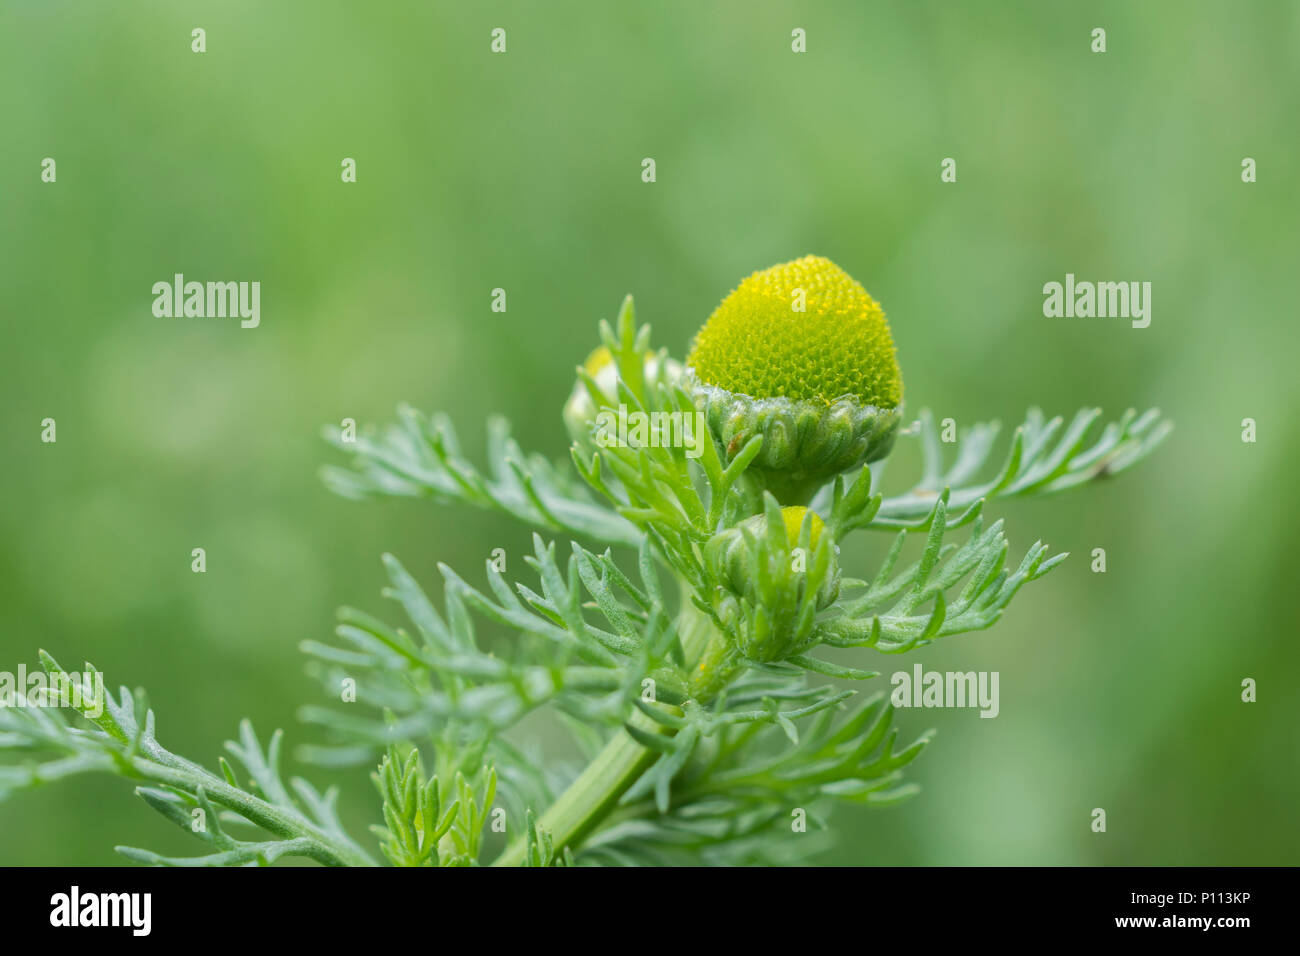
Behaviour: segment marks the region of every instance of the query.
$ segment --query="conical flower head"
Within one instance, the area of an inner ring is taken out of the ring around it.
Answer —
[[[892,410],[902,402],[902,383],[891,333],[882,308],[859,283],[827,258],[808,256],[752,274],[725,298],[698,333],[687,362],[703,382],[755,398],[817,399],[827,404],[849,394],[863,404]]]
[[[854,279],[827,258],[809,256],[752,274],[720,304],[697,335],[687,362],[694,398],[729,455],[735,455],[754,434],[764,435],[763,447],[753,465],[783,503],[803,504],[817,486],[836,474],[889,453],[901,418],[902,383],[892,336],[881,307]]]

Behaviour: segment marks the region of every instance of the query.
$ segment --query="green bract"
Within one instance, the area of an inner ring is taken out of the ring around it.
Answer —
[[[880,409],[847,395],[827,404],[816,399],[799,401],[782,398],[755,398],[702,383],[692,370],[687,374],[697,406],[704,414],[709,427],[729,455],[742,448],[755,435],[763,437],[762,450],[754,461],[754,471],[762,476],[763,482],[783,502],[806,503],[816,489],[830,478],[856,466],[882,458],[891,450],[901,419],[901,409]]]

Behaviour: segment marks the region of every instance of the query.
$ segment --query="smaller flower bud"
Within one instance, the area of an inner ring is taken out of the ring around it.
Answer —
[[[596,445],[592,433],[600,411],[583,381],[579,380],[575,385],[563,409],[564,423],[572,441],[576,442],[588,458],[596,451]],[[618,373],[616,364],[608,348],[602,346],[592,351],[582,367],[593,380],[610,406],[616,406],[618,401]],[[680,381],[683,370],[681,363],[671,359],[661,362],[659,353],[646,352],[643,366],[646,383],[666,384]]]
[[[714,536],[705,546],[705,560],[721,586],[715,590],[714,607],[721,621],[735,637],[740,652],[751,660],[767,662],[784,659],[805,649],[811,637],[815,614],[833,604],[838,596],[840,576],[835,547],[819,515],[803,507],[778,508],[770,495],[768,510]]]

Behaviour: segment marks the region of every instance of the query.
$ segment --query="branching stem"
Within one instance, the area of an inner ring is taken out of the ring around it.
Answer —
[[[654,762],[659,754],[637,742],[625,729],[620,729],[595,758],[539,819],[538,826],[550,833],[557,849],[568,847],[575,849],[616,809],[622,796]],[[687,662],[700,660],[716,634],[713,622],[686,599],[678,618],[678,630]],[[493,866],[519,866],[525,861],[526,841],[518,838],[493,862]],[[674,731],[661,725],[641,712],[634,709],[628,722],[641,730],[670,736]],[[683,584],[684,593],[689,594],[689,585]]]

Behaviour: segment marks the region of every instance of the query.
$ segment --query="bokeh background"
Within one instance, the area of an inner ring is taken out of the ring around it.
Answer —
[[[898,810],[837,812],[831,862],[930,864],[1292,864],[1300,862],[1296,600],[1297,301],[1300,7],[1290,2],[711,3],[139,2],[109,4],[11,0],[0,7],[0,312],[4,322],[0,387],[0,668],[12,670],[44,646],[67,664],[90,658],[113,682],[147,686],[167,746],[210,765],[242,715],[308,741],[294,711],[321,694],[303,673],[297,642],[327,636],[340,603],[397,616],[379,594],[385,550],[431,585],[443,560],[475,579],[493,547],[521,556],[528,533],[494,516],[407,502],[349,503],[328,494],[317,470],[338,457],[317,437],[322,423],[388,421],[399,401],[449,412],[476,453],[489,412],[508,414],[526,446],[564,455],[559,412],[572,372],[626,292],[678,355],[715,304],[748,272],[813,251],[831,257],[866,285],[891,316],[911,411],[1015,424],[1030,404],[1065,415],[1084,405],[1162,407],[1178,428],[1154,458],[1112,482],[1054,499],[998,504],[1017,554],[1039,537],[1074,557],[1019,597],[1000,626],[874,665],[1001,673],[1001,716],[984,721],[973,711],[905,711],[904,729],[940,733],[910,774],[925,790]],[[115,863],[114,843],[185,853],[197,849],[115,780],[87,777],[0,804],[0,864]],[[1143,331],[1116,320],[1043,318],[1041,287],[1067,274],[1153,283],[1153,324]],[[262,282],[262,324],[153,318],[150,286],[173,275]],[[339,776],[354,833],[378,817],[365,771]],[[880,536],[847,547],[845,565],[867,572],[887,541]],[[491,28],[507,29],[507,54],[489,53]],[[359,182],[340,183],[341,158],[356,157]],[[207,574],[190,573],[191,548],[207,548]],[[38,441],[44,417],[57,419],[57,445]],[[1092,548],[1107,549],[1108,573],[1089,572]],[[1240,702],[1242,678],[1258,680],[1258,703]],[[1090,832],[1091,808],[1107,809],[1108,832]],[[958,182],[940,183],[942,158],[957,159]],[[45,156],[57,159],[57,184],[39,182]],[[207,53],[190,52],[191,28],[207,30]],[[1241,442],[1242,418],[1258,420],[1258,443]],[[1092,28],[1107,29],[1108,52],[1090,52]],[[807,30],[807,54],[791,53],[792,28]],[[1258,183],[1240,181],[1245,156],[1258,160]],[[495,287],[507,289],[507,313],[489,311]],[[657,160],[657,183],[641,182],[642,158]]]

